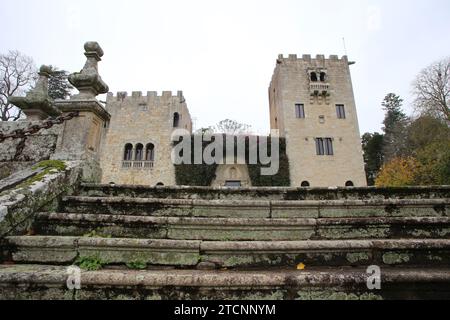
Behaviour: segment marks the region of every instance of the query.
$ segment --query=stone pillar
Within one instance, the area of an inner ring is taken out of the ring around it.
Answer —
[[[39,77],[35,87],[27,93],[25,97],[10,97],[8,101],[22,110],[27,117],[26,121],[37,121],[44,120],[50,117],[56,117],[61,115],[61,111],[54,107],[54,103],[48,94],[48,79],[52,73],[51,67],[43,65],[38,73]]]
[[[84,47],[86,52],[87,61],[83,69],[78,73],[74,73],[69,76],[69,81],[74,87],[78,89],[79,94],[73,96],[68,100],[55,100],[56,107],[64,113],[79,112],[79,116],[71,120],[64,123],[63,135],[59,139],[56,152],[53,158],[64,160],[91,160],[100,161],[100,156],[102,139],[109,124],[110,115],[103,106],[96,98],[97,95],[107,93],[109,88],[101,78],[98,72],[98,63],[103,55],[103,51],[97,42],[87,42]]]

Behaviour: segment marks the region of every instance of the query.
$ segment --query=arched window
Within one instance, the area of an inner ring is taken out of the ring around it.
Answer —
[[[317,74],[316,72],[312,72],[311,75],[311,81],[313,82],[317,82],[318,80]]]
[[[137,144],[139,145],[136,145],[135,157],[135,161],[142,161],[143,159],[144,146],[141,144]]]
[[[174,128],[178,128],[180,123],[180,115],[179,113],[175,113],[173,119],[173,126]]]
[[[321,72],[320,75],[320,80],[321,82],[325,82],[326,80],[326,73],[325,72]]]
[[[155,147],[154,145],[150,143],[151,144],[147,144],[146,149],[145,157],[145,161],[154,161],[155,159]]]
[[[126,144],[124,151],[124,161],[132,161],[133,145],[131,144]]]
[[[159,182],[159,184],[158,182],[156,186],[159,187],[164,187],[164,184],[161,182]]]
[[[301,187],[304,188],[310,187],[310,183],[308,181],[304,181],[301,183]]]
[[[345,185],[347,187],[354,187],[354,183],[351,181],[347,181]]]

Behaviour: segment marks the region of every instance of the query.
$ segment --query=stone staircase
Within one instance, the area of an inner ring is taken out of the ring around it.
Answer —
[[[450,298],[450,187],[386,189],[292,189],[280,188],[222,189],[177,187],[173,188],[157,188],[84,184],[75,195],[61,199],[57,212],[37,212],[31,235],[7,237],[3,246],[3,263],[0,267],[0,298],[49,299],[342,299],[407,299]],[[104,267],[97,271],[82,271],[81,290],[69,290],[66,285],[67,267],[80,260],[96,261]],[[367,268],[373,265],[381,267],[381,290],[370,290],[367,286]]]

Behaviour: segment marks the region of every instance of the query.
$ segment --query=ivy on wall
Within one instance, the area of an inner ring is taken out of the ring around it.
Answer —
[[[290,186],[289,160],[286,151],[286,142],[284,138],[280,138],[279,170],[276,175],[266,176],[261,175],[261,169],[268,166],[263,166],[258,158],[258,164],[254,165],[248,165],[250,178],[253,186],[258,187],[277,187]],[[210,165],[204,164],[185,164],[175,165],[176,185],[193,186],[210,186],[216,177],[217,164]],[[246,162],[249,163],[249,137],[246,137],[245,142]],[[191,161],[194,163],[194,144],[192,143]],[[270,146],[271,140],[267,138],[269,155],[270,157],[271,144]],[[208,145],[213,142],[203,142],[203,152]],[[224,143],[224,158],[226,155],[226,146]],[[235,141],[235,155],[237,152],[236,140]],[[174,143],[175,146],[183,140]],[[192,141],[194,141],[194,136],[191,136]],[[258,145],[260,140],[258,136]]]
[[[285,138],[280,138],[279,163],[279,169],[278,174],[274,175],[265,176],[261,175],[261,170],[264,166],[260,164],[256,165],[250,165],[248,166],[250,178],[252,183],[252,186],[257,187],[287,187],[291,185],[290,176],[289,165],[289,161],[286,150],[286,142]],[[270,139],[268,139],[268,150],[270,150]]]

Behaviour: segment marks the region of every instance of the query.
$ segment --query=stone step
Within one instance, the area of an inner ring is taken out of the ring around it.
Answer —
[[[367,266],[371,265],[406,266],[414,265],[431,266],[450,266],[450,240],[364,240],[312,241],[214,241],[160,240],[71,237],[43,236],[6,237],[6,250],[10,251],[10,260],[16,263],[62,264],[72,263],[77,257],[94,258],[108,265],[125,264],[135,262],[146,263],[150,265],[195,266],[199,263],[213,265],[220,268],[236,268],[295,267],[301,263],[312,266]]]
[[[116,214],[162,216],[195,217],[206,217],[213,218],[217,217],[232,218],[299,218],[374,217],[445,217],[449,215],[450,199],[415,199],[363,200],[319,200],[297,201],[276,201],[236,200],[206,200],[135,198],[131,197],[90,197],[72,196],[63,198],[60,212],[99,214]]]
[[[103,238],[75,237],[35,236],[25,236],[21,237],[11,237],[5,238],[10,249],[12,262],[62,264],[73,263],[78,257],[87,258],[95,258],[107,264],[124,264],[134,262],[143,262],[151,265],[196,266],[199,261],[200,241],[181,241],[157,239],[158,240]]]
[[[310,240],[314,239],[329,240],[341,239],[412,238],[431,238],[450,239],[450,217],[388,218],[315,218],[306,219],[290,218],[286,219],[232,218],[219,218],[159,217],[118,215],[51,213],[38,213],[33,229],[35,233],[42,235],[75,236],[82,236],[88,234],[94,234],[119,238],[138,238],[188,240],[260,240],[264,241],[275,240]]]
[[[231,300],[331,300],[418,299],[450,299],[450,269],[435,269],[429,268],[409,269],[381,268],[381,290],[369,290],[367,284],[369,275],[365,268],[354,268],[308,269],[304,271],[289,270],[227,271],[161,270],[146,270],[142,271],[120,270],[80,271],[80,290],[70,290],[67,286],[69,276],[73,277],[74,273],[65,267],[40,265],[0,265],[0,299],[47,300],[121,300],[125,299],[148,300],[201,300],[206,299]]]
[[[78,194],[83,196],[106,197],[133,197],[148,198],[179,199],[216,200],[356,200],[379,199],[429,199],[450,198],[450,186],[422,187],[382,188],[238,188],[182,187],[183,186],[170,187],[127,186],[115,185],[90,184],[82,184]]]

